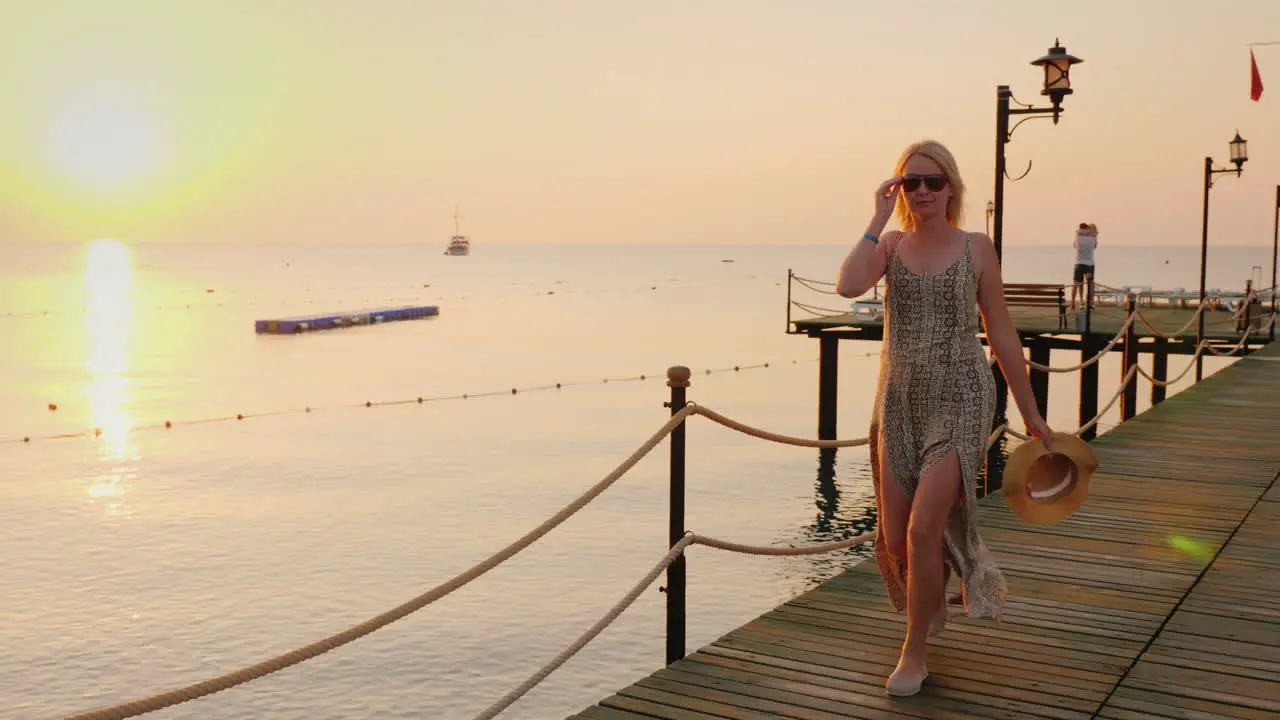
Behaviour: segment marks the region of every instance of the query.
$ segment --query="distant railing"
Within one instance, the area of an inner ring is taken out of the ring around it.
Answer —
[[[1075,329],[1089,331],[1089,322],[1093,309],[1100,307],[1121,307],[1132,297],[1139,307],[1155,307],[1157,301],[1163,301],[1170,307],[1200,306],[1199,293],[1177,288],[1167,291],[1157,291],[1145,286],[1116,287],[1094,282],[1092,275],[1087,275],[1081,289],[1084,318]],[[831,318],[849,315],[850,310],[827,307],[797,300],[793,289],[798,287],[824,296],[838,296],[834,282],[801,276],[787,269],[787,333],[793,334],[791,308],[803,310],[814,319]],[[1006,283],[1004,287],[1009,305],[1042,305],[1068,309],[1067,285],[1058,283]],[[1207,289],[1204,304],[1211,309],[1228,309],[1234,312],[1251,303],[1257,305],[1270,301],[1273,305],[1269,312],[1275,312],[1275,288],[1255,288],[1252,280],[1247,280],[1244,291],[1234,292],[1213,288]],[[882,305],[885,294],[885,282],[880,279],[865,295],[850,302],[852,309]]]

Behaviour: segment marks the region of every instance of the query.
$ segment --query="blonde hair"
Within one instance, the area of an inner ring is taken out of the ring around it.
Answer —
[[[959,172],[958,165],[952,153],[941,143],[931,140],[924,140],[908,146],[900,156],[895,169],[895,176],[903,176],[906,165],[912,156],[919,155],[928,158],[936,163],[947,178],[951,193],[946,208],[946,216],[948,223],[954,227],[958,227],[962,219],[965,188]],[[915,229],[914,222],[906,196],[903,192],[897,197],[895,212],[903,230],[910,231]]]

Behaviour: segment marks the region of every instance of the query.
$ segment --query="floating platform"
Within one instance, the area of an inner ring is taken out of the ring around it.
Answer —
[[[405,306],[340,313],[311,315],[277,319],[255,320],[255,332],[259,334],[296,334],[304,332],[399,321],[420,319],[439,315],[439,306]]]

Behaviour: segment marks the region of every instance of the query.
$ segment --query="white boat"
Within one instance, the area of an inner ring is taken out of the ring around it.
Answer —
[[[461,234],[459,227],[460,215],[456,206],[455,208],[455,232],[451,239],[444,253],[445,255],[464,256],[469,254],[470,248],[470,242],[469,237]]]

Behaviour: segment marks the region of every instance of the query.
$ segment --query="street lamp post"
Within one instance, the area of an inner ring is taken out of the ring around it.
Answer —
[[[1199,302],[1198,308],[1204,308],[1206,296],[1205,290],[1209,208],[1209,195],[1215,175],[1233,172],[1239,177],[1241,175],[1244,163],[1248,161],[1247,150],[1247,143],[1237,132],[1229,144],[1229,161],[1234,164],[1234,168],[1214,169],[1212,157],[1206,157],[1204,163],[1203,203],[1202,220],[1202,237],[1200,271]],[[1204,339],[1204,311],[1200,309],[1198,317],[1197,350]],[[1203,378],[1203,352],[1196,356],[1196,370],[1195,377],[1197,382]]]
[[[1276,187],[1275,216],[1273,234],[1273,243],[1272,284],[1270,289],[1271,297],[1271,316],[1275,318],[1276,308],[1277,278],[1277,271],[1278,251],[1280,251],[1280,185]],[[1275,341],[1275,323],[1272,321],[1268,337],[1271,341]]]
[[[1011,141],[1012,133],[1022,122],[1037,117],[1051,117],[1056,126],[1062,111],[1062,100],[1073,92],[1070,83],[1070,67],[1084,61],[1067,53],[1056,38],[1055,45],[1043,56],[1032,61],[1032,65],[1042,67],[1044,74],[1041,94],[1049,98],[1052,104],[1047,107],[1035,107],[1015,100],[1009,85],[998,85],[997,92],[994,199],[988,205],[989,233],[999,261],[1002,265],[1003,249],[1003,223],[1004,181],[1007,176],[1005,146]],[[1005,423],[1007,407],[1007,384],[997,363],[992,369],[995,382],[996,400],[993,428]],[[1010,128],[1010,118],[1015,115],[1024,117]],[[1024,178],[1031,167],[1029,162],[1026,172],[1011,181]],[[1011,108],[1011,101],[1022,107]]]
[[[1055,45],[1043,56],[1030,63],[1042,67],[1044,72],[1041,94],[1050,98],[1051,106],[1039,108],[1016,101],[1009,86],[1000,84],[997,89],[996,149],[994,200],[989,209],[993,219],[991,235],[998,258],[1002,258],[1004,180],[1007,174],[1006,169],[1005,147],[1009,142],[1016,127],[1027,120],[1036,117],[1051,117],[1055,125],[1063,111],[1061,105],[1064,98],[1073,93],[1069,75],[1071,66],[1083,62],[1080,58],[1069,55],[1056,39]],[[1027,116],[1010,128],[1010,117],[1016,115]],[[1010,102],[1014,102],[1023,107],[1011,108]],[[1025,172],[1020,177],[1010,179],[1015,181],[1025,176]]]

